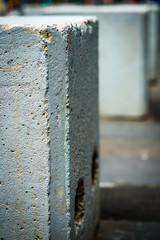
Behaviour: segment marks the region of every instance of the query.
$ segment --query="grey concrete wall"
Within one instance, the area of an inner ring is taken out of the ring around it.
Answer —
[[[92,18],[35,17],[8,18],[0,18],[0,47],[1,51],[0,84],[0,108],[1,118],[0,122],[1,142],[0,148],[1,154],[0,187],[0,238],[5,240],[38,239],[48,240],[53,239],[73,239],[78,240],[93,239],[94,232],[99,219],[98,158],[99,147],[98,142],[98,74],[97,51],[97,21]]]
[[[66,14],[73,15],[96,15],[98,18],[100,23],[99,42],[99,58],[100,94],[100,113],[102,116],[115,117],[140,117],[148,113],[148,90],[146,84],[147,80],[158,80],[158,29],[159,7],[155,5],[145,5],[127,5],[105,6],[75,6],[77,5],[62,6],[34,7],[24,6],[23,11],[25,15],[62,15]]]

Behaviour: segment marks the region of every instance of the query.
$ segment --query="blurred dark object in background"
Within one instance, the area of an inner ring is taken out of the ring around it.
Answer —
[[[132,3],[130,4],[136,3],[134,4],[143,3],[148,3],[148,1],[142,0],[52,0],[47,2],[49,3],[47,4],[71,4],[88,5],[107,5],[120,3],[125,4],[125,3],[129,4]],[[20,0],[20,4],[40,4],[40,0]],[[160,0],[156,0],[151,2],[149,3],[159,3],[160,1]],[[14,0],[7,0],[9,1],[14,2]]]
[[[6,14],[8,7],[5,1],[4,0],[0,0],[0,16],[2,16]]]
[[[19,6],[19,0],[9,0],[7,1],[8,3],[9,9],[12,9],[20,7]]]
[[[22,0],[22,2],[19,0],[0,0],[0,16],[9,15],[21,15],[20,7],[21,5],[22,4],[27,2],[24,0]],[[31,3],[29,0],[28,3]]]

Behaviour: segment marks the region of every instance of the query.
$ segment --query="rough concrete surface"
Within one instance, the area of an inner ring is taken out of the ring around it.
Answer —
[[[49,239],[59,240],[68,239],[88,240],[93,238],[95,228],[99,219],[98,158],[99,149],[98,142],[98,80],[97,43],[97,22],[95,18],[84,18],[24,17],[15,18],[9,17],[0,18],[0,89],[0,111],[1,117],[0,124],[1,140],[0,144],[1,156],[0,185],[0,239],[11,240]]]

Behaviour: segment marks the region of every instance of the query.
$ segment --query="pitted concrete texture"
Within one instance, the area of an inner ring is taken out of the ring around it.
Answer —
[[[99,219],[98,156],[99,151],[98,138],[98,83],[97,34],[98,26],[95,18],[80,17],[76,18],[40,17],[2,17],[0,21],[0,60],[1,64],[0,71],[0,112],[1,116],[0,125],[1,137],[0,204],[0,238],[7,240],[11,239],[16,240],[26,239],[63,240],[69,239],[78,240],[88,240],[93,238],[94,232]]]

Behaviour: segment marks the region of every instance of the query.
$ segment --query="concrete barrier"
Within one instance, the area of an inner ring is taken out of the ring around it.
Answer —
[[[102,70],[100,72],[100,112],[102,117],[121,117],[138,118],[148,114],[148,102],[147,71],[147,61],[145,49],[146,47],[146,23],[147,13],[145,9],[124,8],[124,9],[120,11],[117,9],[113,10],[102,16],[106,19],[100,24],[104,32],[103,37],[100,41],[101,50],[100,55],[100,64]]]
[[[160,19],[159,17],[160,15],[159,6],[154,4],[148,4],[148,31],[147,36],[148,42],[147,40],[148,46],[147,45],[148,57],[148,77],[149,83],[155,83],[159,81],[159,40],[159,32],[160,34],[159,27],[159,23]]]
[[[98,156],[99,149],[98,142],[98,71],[97,48],[97,22],[95,18],[39,17],[2,17],[0,21],[0,47],[1,51],[0,66],[0,112],[1,116],[0,125],[1,138],[0,201],[0,239],[30,240],[32,239],[55,240],[78,239],[76,240],[93,239],[94,232],[99,219]]]
[[[100,113],[102,116],[115,117],[129,117],[136,118],[148,114],[148,91],[146,83],[147,80],[157,80],[158,76],[158,64],[158,22],[159,6],[151,5],[143,4],[145,5],[127,5],[105,6],[78,6],[74,5],[64,6],[60,6],[36,7],[24,6],[23,11],[24,15],[62,15],[66,14],[73,15],[96,15],[98,18],[100,23],[99,44],[100,94]]]

